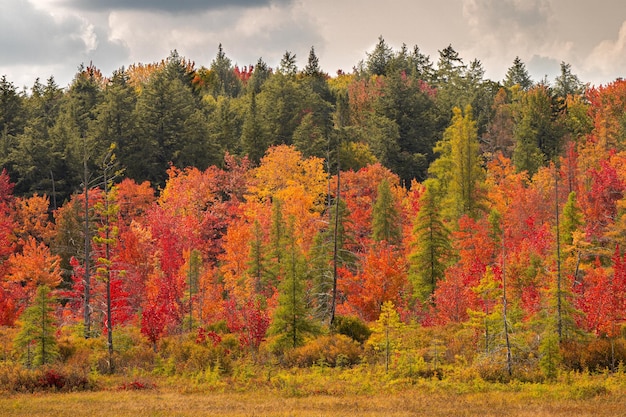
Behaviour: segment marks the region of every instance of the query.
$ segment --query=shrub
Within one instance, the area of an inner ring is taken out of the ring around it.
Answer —
[[[285,360],[288,365],[303,367],[311,366],[315,364],[323,364],[333,367],[337,367],[351,366],[360,362],[360,358],[362,353],[362,349],[358,343],[347,336],[339,334],[337,335],[324,336],[314,339],[303,346],[289,351],[285,355]]]
[[[357,317],[353,316],[335,316],[332,326],[332,330],[336,333],[347,336],[362,344],[368,339],[371,334],[371,331],[367,325],[367,324]]]
[[[238,342],[235,337],[233,342],[230,338],[224,337],[220,343],[215,346],[209,338],[203,342],[197,343],[195,334],[190,334],[186,336],[164,338],[161,342],[159,354],[165,363],[164,371],[168,374],[191,375],[195,375],[217,366],[221,372],[227,374],[231,372],[232,368],[231,352],[228,346],[233,343],[238,346]]]
[[[147,390],[152,390],[157,388],[156,384],[152,381],[141,379],[135,379],[131,381],[124,382],[118,386],[117,390],[124,391]]]
[[[89,379],[88,375],[77,370],[53,367],[48,367],[31,370],[27,369],[20,365],[11,365],[7,364],[0,367],[0,387],[7,392],[26,392],[49,391],[80,391],[89,390],[94,388],[93,382]]]
[[[620,362],[626,362],[626,340],[622,339],[617,339],[613,341],[613,348],[611,345],[611,340],[604,338],[599,338],[587,343],[568,341],[562,345],[561,354],[563,358],[563,363],[566,368],[572,370],[583,371],[587,369],[593,371],[616,368]]]

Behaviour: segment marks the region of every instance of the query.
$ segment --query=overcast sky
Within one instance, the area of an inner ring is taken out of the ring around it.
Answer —
[[[91,62],[107,76],[120,67],[136,63],[151,63],[167,57],[173,49],[200,66],[210,66],[220,42],[227,56],[238,66],[254,64],[260,57],[272,67],[276,67],[285,51],[295,52],[299,68],[305,66],[310,48],[314,46],[322,68],[333,76],[339,68],[348,72],[371,51],[380,35],[396,50],[404,43],[411,48],[416,45],[436,63],[439,51],[451,44],[466,63],[478,58],[483,64],[488,79],[501,80],[517,55],[523,60],[535,82],[547,75],[550,82],[558,72],[560,61],[570,63],[573,71],[581,80],[595,85],[604,84],[626,75],[626,5],[620,0],[267,0],[0,0],[0,73],[19,87],[30,87],[38,76],[43,81],[53,75],[60,86],[65,87],[71,82],[80,64]]]

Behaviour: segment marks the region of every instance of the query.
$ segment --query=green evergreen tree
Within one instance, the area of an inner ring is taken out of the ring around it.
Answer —
[[[319,331],[319,327],[311,318],[311,312],[306,299],[305,284],[306,264],[302,253],[298,246],[294,219],[290,218],[284,238],[285,245],[280,250],[284,253],[281,257],[284,267],[284,275],[280,283],[278,305],[274,313],[269,334],[277,336],[275,348],[280,352],[300,346],[304,343],[306,335],[316,335]]]
[[[327,156],[329,145],[328,140],[325,136],[323,131],[320,127],[316,125],[312,113],[307,113],[302,119],[300,123],[293,133],[293,144],[303,155],[306,159],[312,156],[323,158]]]
[[[442,141],[438,142],[435,151],[441,155],[431,166],[430,171],[437,179],[439,183],[439,191],[442,197],[443,215],[455,220],[465,214],[476,218],[483,206],[484,195],[482,190],[485,174],[481,163],[480,146],[478,140],[476,124],[472,117],[471,107],[467,106],[463,115],[459,108],[454,108],[454,114],[451,124],[446,130]]]
[[[255,163],[258,163],[265,153],[268,147],[269,140],[257,108],[256,94],[253,92],[250,96],[250,103],[242,126],[241,143],[241,148],[244,154],[248,156],[249,159]]]
[[[374,104],[376,113],[395,123],[397,127],[397,141],[393,141],[393,136],[383,135],[381,145],[385,152],[380,154],[379,159],[389,168],[400,176],[401,180],[408,184],[415,178],[421,181],[425,179],[428,165],[433,159],[433,148],[441,133],[441,117],[435,101],[423,88],[422,84],[415,80],[407,78],[403,72],[392,72],[387,75],[382,92]],[[385,146],[385,143],[393,144],[393,147]],[[381,146],[372,144],[373,149]]]
[[[324,75],[319,64],[319,60],[316,54],[313,45],[310,50],[308,59],[307,64],[302,71],[305,76],[316,77],[320,77]]]
[[[538,86],[523,94],[520,103],[520,107],[514,131],[514,136],[516,143],[513,154],[513,161],[518,171],[527,171],[530,176],[534,175],[540,167],[549,161],[553,161],[556,156],[560,154],[561,148],[561,129],[557,122],[557,116],[558,108],[555,108],[551,94],[548,88],[544,86]]]
[[[437,282],[443,279],[447,263],[452,252],[449,232],[441,217],[437,193],[433,190],[434,186],[433,180],[427,180],[425,184],[425,190],[420,199],[420,208],[414,221],[413,232],[413,243],[409,257],[409,280],[413,286],[414,297],[423,302],[428,301],[435,290]]]
[[[384,178],[378,186],[377,196],[372,209],[372,237],[375,242],[384,242],[399,247],[402,243],[402,232],[400,215],[388,180]]]
[[[137,101],[136,112],[138,131],[136,146],[131,153],[127,153],[127,158],[134,163],[127,165],[127,175],[139,182],[147,179],[157,185],[163,185],[166,178],[166,172],[170,162],[179,167],[194,166],[205,170],[209,165],[219,164],[222,160],[221,153],[215,141],[210,140],[210,125],[200,109],[190,87],[186,85],[177,77],[172,78],[167,71],[160,71],[155,73],[144,87]]]
[[[51,290],[46,286],[38,287],[36,295],[31,306],[24,310],[20,318],[21,324],[21,328],[14,341],[15,346],[19,351],[20,357],[23,363],[28,367],[38,366],[53,363],[58,357],[59,352],[55,335],[56,329],[54,316],[56,300],[50,296]]]
[[[563,208],[562,220],[560,224],[561,230],[560,232],[563,243],[566,247],[572,245],[574,232],[580,229],[584,222],[583,219],[583,214],[580,208],[578,207],[577,202],[576,192],[570,192],[566,203]]]
[[[577,76],[571,72],[571,64],[561,62],[560,67],[560,74],[555,78],[554,87],[554,91],[557,96],[565,100],[569,96],[573,96],[582,95],[584,91],[584,86]]]
[[[212,89],[211,94],[215,97],[222,95],[229,97],[237,97],[243,89],[243,85],[235,73],[232,65],[232,61],[228,58],[223,50],[221,42],[218,47],[218,51],[215,59],[211,62],[210,69],[216,76],[216,82]]]
[[[250,253],[247,273],[253,281],[254,285],[253,284],[254,289],[257,294],[264,294],[269,296],[270,292],[268,285],[271,281],[269,262],[266,245],[264,243],[264,236],[262,228],[258,220],[255,219],[253,226],[253,235],[249,245],[249,253]]]
[[[106,147],[107,151],[111,144],[115,145],[117,154],[125,156],[119,161],[123,167],[132,167],[137,161],[133,158],[127,158],[127,156],[135,156],[141,151],[136,146],[137,129],[135,108],[137,99],[137,95],[134,89],[128,82],[128,76],[123,68],[114,72],[109,84],[105,88],[102,102],[97,107],[94,111],[96,116],[90,127],[90,134],[98,144],[99,149]]]
[[[251,76],[248,81],[247,88],[249,92],[257,94],[261,91],[262,87],[266,80],[270,77],[271,73],[270,69],[266,63],[264,62],[262,58],[259,58],[256,65],[255,65]]]
[[[385,41],[382,35],[378,37],[378,42],[371,53],[367,53],[367,59],[366,64],[367,72],[371,75],[386,75],[388,66],[393,57],[393,50]]]
[[[290,51],[286,51],[283,56],[280,62],[279,68],[279,72],[284,75],[291,77],[296,75],[297,71],[296,59],[296,55],[291,53]]]
[[[20,94],[15,86],[12,82],[8,81],[4,74],[0,79],[0,134],[15,136],[19,134],[23,131],[26,119],[26,110],[24,104],[24,96]]]
[[[527,91],[533,86],[533,82],[530,77],[525,65],[518,55],[514,60],[512,65],[507,71],[504,82],[504,86],[510,88],[516,85],[518,85],[522,90]]]

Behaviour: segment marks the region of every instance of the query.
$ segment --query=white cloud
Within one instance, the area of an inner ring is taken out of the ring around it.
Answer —
[[[585,65],[585,70],[592,73],[596,72],[606,77],[614,78],[626,76],[626,21],[624,21],[617,35],[617,38],[613,40],[603,40],[596,46],[586,60]]]

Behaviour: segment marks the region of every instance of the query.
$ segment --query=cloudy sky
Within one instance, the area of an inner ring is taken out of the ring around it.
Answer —
[[[32,85],[37,76],[43,80],[53,75],[60,86],[65,87],[70,83],[80,64],[92,62],[107,76],[120,67],[135,63],[150,63],[166,58],[173,49],[200,66],[209,66],[221,42],[227,57],[240,66],[255,64],[259,57],[274,68],[286,50],[296,54],[299,68],[305,66],[309,50],[313,46],[324,70],[333,76],[339,68],[348,72],[373,49],[380,35],[396,50],[404,43],[410,47],[416,45],[436,63],[439,51],[450,44],[467,63],[476,58],[483,63],[488,79],[501,80],[516,56],[520,57],[536,81],[547,75],[550,82],[558,72],[560,61],[571,63],[573,72],[583,81],[598,85],[626,76],[626,8],[621,0],[288,0],[0,0],[0,73],[19,87]]]

